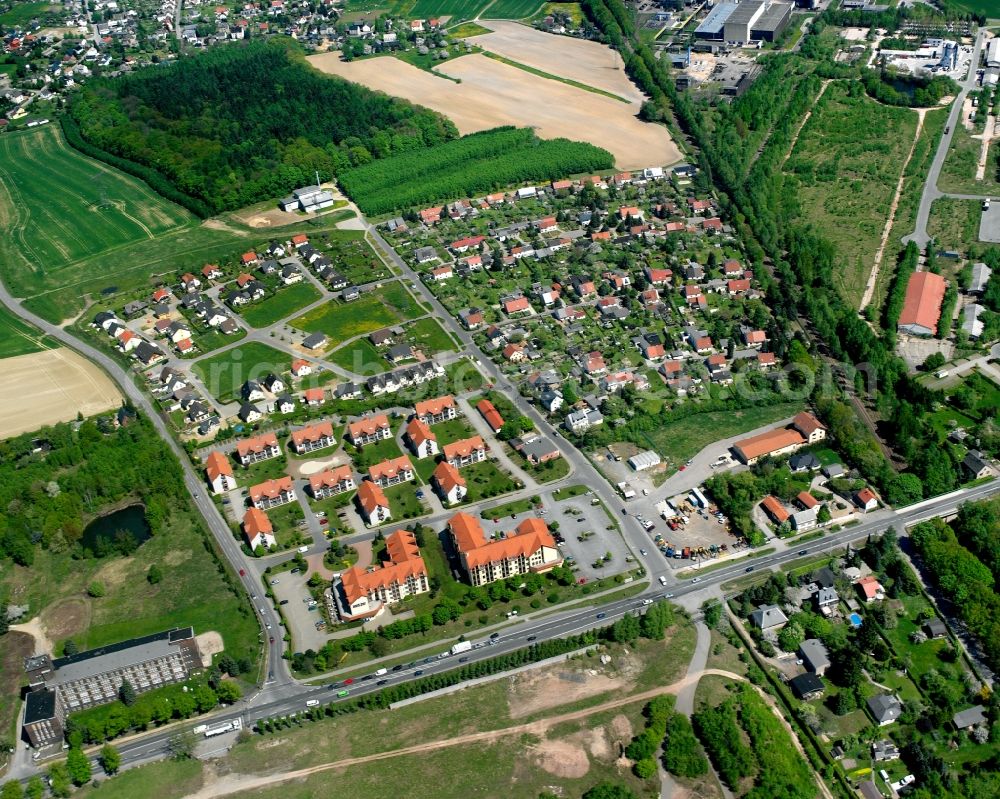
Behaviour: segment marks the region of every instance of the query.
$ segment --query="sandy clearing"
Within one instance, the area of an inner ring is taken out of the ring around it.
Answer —
[[[196,636],[196,640],[201,657],[203,667],[207,668],[211,666],[213,655],[224,652],[224,645],[222,637],[217,631],[207,631]]]
[[[52,653],[54,651],[53,642],[49,637],[39,617],[37,616],[27,622],[23,623],[9,625],[9,631],[13,633],[21,633],[31,637],[34,641],[32,654],[36,655]]]
[[[642,122],[635,116],[636,108],[616,100],[535,75],[478,54],[459,57],[439,66],[438,71],[462,81],[459,85],[390,56],[343,63],[337,52],[310,56],[309,61],[318,69],[431,108],[448,116],[463,135],[504,125],[531,126],[543,138],[561,137],[586,141],[610,151],[620,169],[640,169],[647,166],[672,164],[681,160],[681,154],[664,127]]]
[[[586,753],[580,744],[569,740],[546,740],[538,745],[535,752],[538,765],[548,773],[558,777],[578,779],[584,777],[590,769],[590,763]]]
[[[121,403],[121,396],[116,386],[105,373],[78,354],[64,347],[51,350],[3,359],[6,378],[0,390],[0,438],[5,438],[55,423],[74,419],[78,412],[88,416],[115,408]]]
[[[609,47],[595,42],[547,33],[513,21],[491,20],[486,24],[493,32],[468,38],[468,42],[509,59],[564,78],[615,94],[639,106],[644,98],[642,94],[627,77],[621,56]]]

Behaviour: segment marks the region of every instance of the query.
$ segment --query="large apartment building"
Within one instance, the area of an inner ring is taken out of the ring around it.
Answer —
[[[264,433],[264,434],[238,442],[236,449],[237,460],[244,466],[279,456],[281,451],[276,435],[272,433]]]
[[[296,453],[302,454],[334,445],[336,441],[332,425],[329,421],[324,421],[314,425],[307,426],[291,434],[292,446]]]
[[[32,691],[55,691],[54,701],[45,698],[34,703],[33,724],[38,725],[38,734],[42,735],[42,722],[49,723],[61,713],[69,713],[117,700],[122,684],[126,681],[139,693],[187,679],[195,671],[202,667],[201,657],[192,628],[188,626],[125,641],[53,660],[47,655],[25,658],[25,668]],[[44,711],[50,711],[48,719],[42,718]]]
[[[321,472],[310,476],[310,492],[316,500],[353,490],[357,487],[354,479],[351,465],[345,464],[334,469]]]
[[[431,425],[457,418],[457,407],[454,399],[450,394],[440,397],[416,403],[415,408],[415,416],[425,424]]]
[[[359,448],[392,437],[392,432],[388,417],[384,414],[379,414],[374,416],[363,418],[348,425],[348,438],[353,445]]]
[[[448,521],[448,530],[459,556],[463,569],[472,585],[477,586],[529,572],[543,572],[562,564],[563,559],[547,526],[542,520],[535,518],[525,519],[512,531],[495,540],[488,540],[478,520],[467,513],[458,513]]]
[[[291,476],[284,476],[280,478],[269,480],[249,488],[248,492],[253,507],[261,510],[265,510],[295,501],[296,497],[294,485]]]
[[[338,582],[333,587],[339,612],[344,622],[374,617],[387,605],[403,600],[407,596],[429,592],[428,573],[413,534],[407,530],[399,530],[386,537],[386,560],[379,566],[366,568],[356,565],[342,573]]]

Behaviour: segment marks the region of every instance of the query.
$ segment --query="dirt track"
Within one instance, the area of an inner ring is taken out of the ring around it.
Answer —
[[[60,348],[3,359],[6,378],[0,390],[0,438],[5,438],[58,422],[73,420],[79,412],[87,416],[115,408],[121,403],[121,396],[117,388],[101,370],[71,350]]]
[[[637,108],[614,99],[529,73],[478,54],[459,57],[439,66],[437,71],[462,80],[457,84],[392,57],[382,57],[350,62],[341,61],[338,52],[311,56],[308,60],[320,70],[411,101],[440,112],[452,119],[461,133],[466,134],[504,125],[531,126],[544,138],[562,137],[590,142],[611,152],[619,169],[638,169],[646,166],[672,164],[680,160],[680,152],[663,127],[642,122],[636,118]]]
[[[468,38],[467,42],[504,57],[546,72],[612,93],[632,102],[637,108],[645,98],[628,78],[624,70],[624,63],[618,53],[607,46],[594,42],[546,33],[516,22],[500,20],[491,20],[483,24],[494,32]]]

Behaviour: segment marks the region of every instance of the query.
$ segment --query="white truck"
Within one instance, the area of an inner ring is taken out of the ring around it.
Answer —
[[[470,651],[473,647],[472,642],[468,641],[461,641],[452,646],[450,651],[452,655]]]
[[[205,729],[204,736],[208,738],[234,731],[242,730],[242,723],[241,719],[237,718],[230,721]]]
[[[384,668],[380,668],[375,672],[375,676],[382,676],[388,673],[388,669],[383,667]]]

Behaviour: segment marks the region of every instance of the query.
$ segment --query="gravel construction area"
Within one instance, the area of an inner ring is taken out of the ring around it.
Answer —
[[[79,411],[85,417],[119,407],[121,396],[116,386],[104,372],[74,352],[64,347],[2,359],[7,377],[0,389],[0,438],[5,438],[53,424],[74,419]]]
[[[607,46],[594,42],[546,33],[516,22],[497,20],[491,20],[483,24],[494,32],[468,38],[467,42],[496,54],[553,75],[565,78],[612,93],[632,102],[637,110],[644,98],[625,73],[624,64],[619,54]]]
[[[336,52],[311,56],[308,60],[318,69],[425,106],[449,116],[462,135],[506,125],[533,127],[542,138],[564,138],[589,142],[611,152],[619,169],[640,169],[647,166],[672,164],[681,160],[680,152],[664,127],[639,121],[634,106],[553,80],[541,77],[478,54],[459,57],[441,65],[437,71],[462,80],[457,84],[392,57],[383,57],[344,62]]]

